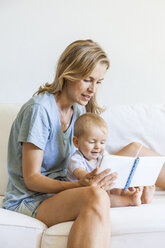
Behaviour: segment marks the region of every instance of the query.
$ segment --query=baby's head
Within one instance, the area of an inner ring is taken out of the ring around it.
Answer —
[[[78,118],[75,123],[74,128],[74,133],[73,142],[76,148],[78,148],[84,156],[88,161],[96,161],[99,156],[103,153],[105,149],[108,132],[108,128],[107,123],[104,121],[105,120],[96,114],[92,113],[86,113]]]

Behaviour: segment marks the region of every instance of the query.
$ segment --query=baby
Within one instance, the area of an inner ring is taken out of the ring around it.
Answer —
[[[105,149],[108,132],[108,127],[105,121],[99,116],[95,114],[91,113],[86,113],[78,118],[75,123],[74,130],[74,135],[73,140],[74,146],[77,148],[76,152],[72,156],[69,162],[67,170],[67,179],[73,181],[80,180],[87,174],[95,169],[99,164]],[[130,190],[124,191],[120,189],[114,189],[107,191],[111,201],[111,207],[134,206],[139,206],[141,203],[142,189],[139,187],[135,187],[134,191]]]

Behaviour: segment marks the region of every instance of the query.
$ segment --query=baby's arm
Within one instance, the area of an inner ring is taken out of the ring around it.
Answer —
[[[75,177],[79,180],[81,179],[89,173],[89,172],[82,168],[78,168],[76,169],[75,169],[73,173]]]
[[[76,153],[70,158],[69,163],[67,167],[67,179],[70,181],[75,181],[80,180],[89,173],[84,162],[84,158],[82,158],[82,157],[78,152],[74,152]]]

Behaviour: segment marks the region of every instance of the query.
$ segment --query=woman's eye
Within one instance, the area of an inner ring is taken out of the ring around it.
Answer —
[[[101,84],[103,82],[99,81],[98,80],[97,84]]]
[[[84,79],[84,82],[90,83],[92,81],[89,79]]]

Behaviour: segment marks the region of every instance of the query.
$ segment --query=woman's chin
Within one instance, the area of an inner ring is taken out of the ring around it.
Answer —
[[[87,105],[89,101],[87,100],[80,100],[78,103],[83,106],[86,106]]]

